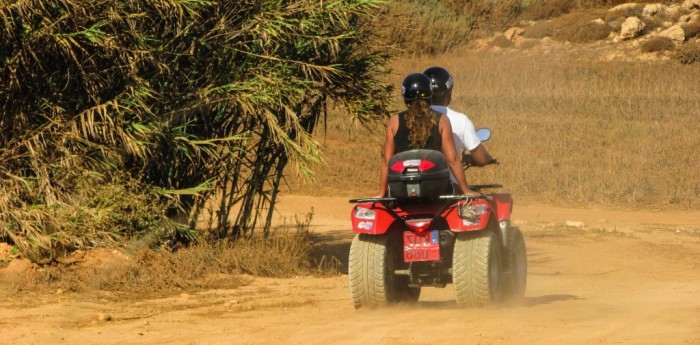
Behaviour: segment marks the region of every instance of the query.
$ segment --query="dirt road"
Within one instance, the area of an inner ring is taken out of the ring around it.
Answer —
[[[0,298],[0,344],[435,344],[700,344],[700,212],[679,212],[669,213],[598,210],[554,209],[538,206],[516,205],[513,216],[515,224],[523,230],[528,250],[529,280],[524,303],[518,306],[463,309],[455,306],[450,284],[444,289],[424,288],[419,303],[372,310],[354,310],[350,304],[346,275],[327,278],[303,277],[288,279],[267,279],[247,277],[249,284],[235,289],[201,291],[159,299],[139,300],[102,300],[90,293],[60,293],[38,296],[31,301],[15,300],[6,291]],[[321,250],[346,260],[352,235],[348,222],[350,207],[345,198],[284,196],[280,208],[280,216],[307,213],[313,206],[315,231]]]

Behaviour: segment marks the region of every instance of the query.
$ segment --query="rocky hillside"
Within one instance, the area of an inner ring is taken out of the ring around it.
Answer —
[[[626,3],[608,9],[578,10],[557,17],[541,21],[525,20],[502,32],[497,32],[491,37],[477,40],[472,43],[472,48],[497,50],[504,49],[531,49],[535,51],[563,48],[601,60],[669,60],[674,59],[687,64],[700,62],[700,0],[685,0],[676,4],[667,5],[658,3]],[[574,43],[584,43],[579,46]]]

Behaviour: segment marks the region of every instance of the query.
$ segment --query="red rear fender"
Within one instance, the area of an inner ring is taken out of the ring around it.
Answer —
[[[377,235],[384,234],[395,220],[395,217],[387,210],[385,206],[379,203],[363,203],[355,206],[351,211],[351,219],[354,233],[361,233]]]
[[[460,218],[458,208],[465,204],[465,201],[459,201],[445,210],[442,214],[443,218],[447,221],[449,228],[454,232],[460,232],[486,229],[490,217],[492,213],[492,209],[487,200],[475,200],[471,202],[471,206],[479,209],[482,213],[471,219]]]

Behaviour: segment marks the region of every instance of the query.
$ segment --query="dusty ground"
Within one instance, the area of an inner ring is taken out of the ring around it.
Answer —
[[[465,309],[455,307],[450,284],[445,289],[425,288],[418,304],[372,310],[354,310],[350,304],[346,275],[327,278],[301,277],[289,279],[264,279],[245,276],[249,284],[233,289],[200,291],[154,299],[117,298],[96,292],[16,295],[6,288],[0,289],[0,344],[357,344],[700,344],[700,217],[700,212],[661,213],[657,212],[567,209],[517,204],[512,218],[525,234],[528,251],[529,281],[524,303],[518,306]],[[315,230],[321,250],[346,260],[352,235],[348,218],[351,206],[345,198],[283,196],[280,216],[307,213],[313,206]]]

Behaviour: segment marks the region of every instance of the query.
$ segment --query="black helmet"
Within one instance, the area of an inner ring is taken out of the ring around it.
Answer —
[[[432,84],[434,93],[436,97],[440,97],[445,96],[450,94],[453,86],[453,80],[450,74],[446,69],[439,67],[431,67],[422,72],[426,75],[431,79]]]
[[[431,81],[429,77],[422,73],[412,73],[405,78],[403,82],[401,92],[404,98],[405,102],[413,101],[419,98],[427,99],[431,99],[433,94]]]

